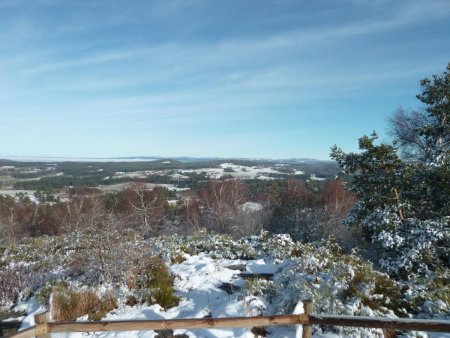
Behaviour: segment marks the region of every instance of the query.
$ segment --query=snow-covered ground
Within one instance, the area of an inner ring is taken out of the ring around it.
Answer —
[[[310,180],[315,181],[325,181],[326,179],[327,178],[318,177],[314,174],[311,174],[310,179]]]
[[[185,179],[189,177],[182,174],[190,173],[203,174],[209,178],[214,179],[220,179],[222,176],[227,175],[237,178],[244,179],[259,179],[264,180],[273,179],[275,178],[267,175],[271,174],[280,175],[287,175],[287,173],[274,169],[269,166],[250,166],[238,165],[231,163],[223,163],[218,167],[214,167],[194,169],[179,169],[174,173],[174,169],[153,170],[149,170],[129,172],[116,172],[112,178],[144,178],[150,175],[158,175],[165,176],[167,175],[175,179]],[[296,175],[303,175],[304,173],[298,170],[291,172]],[[167,161],[162,163],[171,164]]]
[[[231,163],[223,163],[217,168],[184,169],[178,170],[179,174],[187,173],[191,173],[204,174],[208,177],[212,179],[219,179],[226,174],[235,178],[246,179],[252,179],[271,180],[276,178],[267,175],[273,174],[278,175],[287,175],[287,173],[274,169],[269,166],[250,166],[238,165]],[[301,171],[295,171],[293,174],[300,175],[304,173]]]
[[[128,290],[124,285],[113,288],[119,307],[106,315],[102,320],[145,320],[219,317],[251,316],[294,313],[301,313],[302,305],[298,300],[313,297],[316,311],[320,313],[396,317],[391,310],[383,307],[371,309],[355,297],[342,297],[342,293],[348,290],[348,286],[359,272],[375,274],[355,256],[344,255],[338,256],[332,247],[314,247],[293,242],[288,235],[269,236],[266,232],[259,235],[236,241],[227,236],[200,234],[196,237],[176,237],[155,239],[154,245],[156,250],[162,254],[170,265],[170,270],[174,278],[174,287],[181,300],[177,306],[164,310],[160,305],[124,305]],[[185,334],[189,337],[221,338],[228,337],[255,337],[249,328],[175,330],[174,334]],[[315,337],[335,338],[340,337],[359,337],[376,338],[381,337],[382,331],[378,329],[329,329],[315,330]],[[22,330],[34,324],[33,315],[41,310],[34,297],[15,308],[19,310],[27,310],[28,315],[23,319]],[[300,337],[301,328],[293,326],[267,327],[267,337]],[[98,337],[155,337],[157,333],[150,331],[90,333]],[[85,337],[86,333],[64,333],[51,336],[68,338]],[[423,307],[423,318],[437,318],[431,310]],[[428,335],[433,338],[450,338],[448,333],[435,333]],[[427,337],[425,333],[408,333],[406,337]],[[241,270],[250,274],[254,274],[256,278],[245,279],[241,275]],[[371,287],[364,282],[358,285],[369,293]],[[273,274],[273,281],[268,281],[261,277],[266,274]],[[179,255],[184,258],[182,262],[170,259],[174,255]],[[367,294],[368,299],[378,299],[384,296],[379,294],[371,296]],[[187,244],[189,253],[180,249]],[[441,318],[447,318],[444,310]],[[86,316],[78,320],[87,320]]]
[[[179,305],[165,311],[158,305],[122,306],[108,314],[103,320],[150,320],[215,317],[256,316],[263,314],[267,306],[263,300],[248,293],[245,286],[246,282],[239,276],[240,271],[228,267],[246,265],[247,271],[257,274],[278,272],[280,266],[272,262],[266,263],[263,259],[246,261],[242,260],[214,259],[206,254],[193,255],[185,255],[185,261],[171,266],[171,271],[175,276],[175,286],[178,294],[182,299]],[[218,338],[235,337],[248,338],[255,337],[249,328],[229,328],[227,329],[216,329],[174,330],[174,334],[185,334],[190,337]],[[157,333],[152,331],[131,331],[127,332],[79,333],[64,333],[52,334],[52,337],[63,338],[79,338],[91,335],[98,337],[121,337],[132,338],[155,337]],[[302,326],[291,326],[289,327],[267,327],[268,336],[276,338],[287,337],[301,337]],[[28,314],[24,319],[21,330],[34,325],[33,315],[43,310],[33,297],[29,301],[17,307],[18,310],[27,310]],[[314,334],[314,337],[336,338],[344,336],[329,332]],[[450,333],[430,333],[429,338],[450,338]],[[299,302],[293,312],[297,314],[302,313],[302,302]],[[367,334],[363,337],[378,337]],[[223,287],[228,285],[228,289]],[[234,291],[229,290],[234,287]]]
[[[240,271],[228,268],[246,263],[248,272],[259,273],[273,273],[278,269],[277,265],[270,263],[266,264],[263,260],[242,261],[244,260],[214,259],[206,254],[194,255],[196,256],[185,255],[186,260],[179,264],[171,265],[171,271],[175,277],[175,287],[181,299],[179,305],[165,311],[158,305],[147,306],[141,305],[132,307],[124,305],[109,313],[103,320],[148,320],[213,317],[215,318],[226,317],[261,315],[266,306],[261,300],[245,293],[245,281],[239,277]],[[234,337],[250,338],[254,336],[249,328],[231,328],[227,329],[212,329],[174,330],[175,334],[185,334],[191,337],[217,337],[221,338]],[[16,308],[20,310],[27,310],[28,315],[24,318],[21,330],[34,325],[33,315],[42,311],[34,297]],[[150,331],[131,331],[129,332],[115,332],[95,333],[95,337],[155,337],[157,333]],[[296,337],[296,327],[274,327],[268,329],[271,337]],[[87,333],[61,333],[52,335],[52,337],[66,338],[85,337]],[[224,284],[236,291],[231,292],[224,289]],[[87,318],[80,318],[81,321]]]
[[[118,192],[122,190],[135,188],[135,187],[134,183],[130,182],[125,182],[127,183],[122,183],[107,185],[102,185],[98,187],[103,191],[108,192]],[[177,186],[171,184],[155,183],[145,183],[145,185],[144,189],[152,190],[156,187],[160,187],[168,189],[170,191],[186,191],[191,189],[189,188],[183,188],[175,187]]]

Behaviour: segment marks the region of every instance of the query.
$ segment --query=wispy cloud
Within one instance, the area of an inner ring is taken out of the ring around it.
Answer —
[[[356,20],[347,24],[335,25],[324,28],[316,27],[308,29],[295,30],[281,33],[251,41],[238,39],[229,41],[225,41],[220,45],[225,49],[269,49],[287,47],[309,47],[322,44],[339,39],[350,38],[356,36],[374,34],[385,32],[433,20],[445,18],[450,16],[450,7],[447,1],[421,1],[419,2],[403,2],[403,5],[395,9],[395,13],[390,13],[381,18],[369,19],[364,18]]]
[[[310,29],[292,30],[251,39],[243,38],[227,38],[211,43],[191,42],[138,47],[125,45],[122,47],[103,51],[85,52],[81,55],[74,55],[68,58],[51,60],[37,60],[30,66],[23,67],[21,72],[26,75],[33,75],[92,65],[100,65],[128,60],[136,60],[141,64],[151,64],[164,56],[169,60],[178,61],[183,57],[191,63],[195,63],[196,59],[200,59],[205,67],[209,64],[219,67],[227,63],[250,63],[262,53],[267,53],[266,57],[271,55],[278,56],[286,49],[297,49],[305,48],[312,49],[328,43],[338,44],[340,40],[354,37],[387,32],[423,22],[444,18],[450,16],[450,7],[447,2],[443,1],[426,2],[420,1],[411,4],[407,2],[397,8],[394,13],[381,18],[371,19],[366,18],[341,25],[335,25],[324,28],[315,27]],[[192,68],[189,64],[181,63],[182,67]],[[177,68],[181,65],[174,63],[173,67]],[[48,58],[48,52],[42,56]],[[277,52],[277,48],[282,50]]]
[[[56,70],[75,67],[88,65],[99,64],[107,63],[126,59],[139,57],[141,55],[145,52],[145,49],[141,50],[135,50],[131,51],[127,50],[120,50],[98,53],[80,58],[66,61],[48,63],[39,65],[34,67],[24,69],[23,72],[25,74],[33,74],[45,72],[51,72]]]
[[[95,143],[94,135],[99,134],[114,147],[133,147],[126,141],[150,131],[161,144],[167,133],[175,139],[181,134],[187,135],[191,130],[194,140],[200,132],[220,133],[224,130],[235,135],[237,140],[251,139],[251,135],[287,135],[286,129],[292,130],[289,140],[273,136],[281,148],[290,143],[299,145],[301,137],[314,127],[310,123],[339,125],[366,128],[366,123],[381,124],[374,116],[357,119],[362,98],[371,101],[366,111],[386,111],[387,105],[394,109],[409,93],[413,101],[418,79],[440,69],[447,61],[450,50],[442,43],[445,34],[436,28],[449,28],[446,19],[450,18],[450,8],[447,1],[357,1],[327,2],[326,12],[314,2],[283,1],[279,3],[251,1],[235,6],[207,1],[137,1],[134,6],[126,6],[121,2],[49,0],[28,5],[17,0],[0,13],[0,115],[5,122],[1,127],[10,131],[16,126],[44,130],[55,138],[76,139],[84,144]],[[221,15],[218,5],[228,10],[227,15]],[[315,144],[327,143],[317,136]],[[124,135],[120,145],[117,135]],[[218,143],[227,136],[217,136]],[[7,4],[0,0],[0,9]],[[253,15],[248,15],[243,9],[248,9]]]

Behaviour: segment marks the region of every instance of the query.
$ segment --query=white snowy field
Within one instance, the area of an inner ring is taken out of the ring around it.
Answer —
[[[135,188],[135,185],[131,182],[127,182],[125,183],[120,183],[108,185],[100,185],[99,188],[100,189],[104,192],[110,193],[111,192],[118,192],[127,189],[131,189]],[[144,183],[144,189],[152,190],[153,189],[157,187],[165,188],[169,190],[170,191],[186,191],[190,189],[188,188],[179,188],[173,185],[174,184],[154,183]]]
[[[274,169],[269,166],[250,166],[238,165],[231,163],[223,163],[217,168],[186,169],[180,170],[179,169],[179,173],[190,173],[194,172],[198,174],[204,173],[210,178],[215,179],[219,179],[225,175],[231,176],[235,178],[244,179],[272,180],[276,178],[267,175],[273,174],[289,176],[284,172]],[[301,171],[297,170],[293,172],[296,175],[300,175],[305,174]]]
[[[119,178],[144,178],[150,175],[170,176],[174,179],[185,179],[189,177],[182,174],[192,173],[201,174],[210,179],[221,179],[224,175],[231,176],[238,179],[249,179],[272,180],[276,178],[267,175],[271,174],[288,176],[288,173],[274,169],[270,166],[250,166],[238,165],[231,163],[223,163],[216,167],[208,167],[196,169],[175,169],[149,170],[129,172],[116,172],[112,178],[118,179]],[[298,170],[293,170],[291,174],[302,175],[305,173]],[[163,162],[168,164],[171,162],[169,161]]]

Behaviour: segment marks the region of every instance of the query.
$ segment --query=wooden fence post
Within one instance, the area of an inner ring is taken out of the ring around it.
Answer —
[[[50,338],[51,336],[48,323],[50,319],[50,311],[46,311],[35,315],[34,318],[36,327],[35,328],[35,337],[38,338]]]
[[[303,338],[311,338],[312,336],[312,327],[310,324],[310,320],[309,316],[313,314],[313,304],[312,300],[303,300],[304,314],[308,316],[308,323],[307,325],[303,325]]]

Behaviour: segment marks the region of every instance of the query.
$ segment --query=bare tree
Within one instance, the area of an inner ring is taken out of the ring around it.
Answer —
[[[130,261],[136,259],[135,255],[142,257],[142,251],[138,255],[139,247],[135,245],[136,236],[136,232],[126,225],[129,221],[130,215],[125,213],[120,213],[116,211],[117,199],[106,207],[104,196],[97,195],[82,198],[82,202],[83,207],[79,208],[82,203],[76,203],[77,208],[72,210],[72,218],[77,221],[79,220],[78,227],[71,232],[67,238],[68,243],[75,252],[69,265],[74,275],[81,275],[88,280],[92,282],[104,282],[108,283],[124,281],[124,273],[129,269]],[[82,216],[76,215],[75,212],[83,212]],[[131,241],[124,240],[127,238],[134,238],[135,240]]]
[[[17,237],[16,221],[15,214],[15,210],[16,204],[13,197],[8,196],[0,196],[0,238],[8,243],[13,243]]]
[[[348,213],[355,203],[356,201],[356,195],[346,190],[341,180],[337,180],[335,181],[330,181],[325,184],[323,191],[323,195],[324,203],[326,211],[333,214],[336,218],[341,219],[345,218]]]
[[[182,222],[188,229],[192,229],[194,231],[199,231],[202,227],[202,217],[200,209],[199,200],[192,194],[188,194],[183,197],[181,207],[181,218]]]
[[[166,192],[164,188],[156,187],[153,189],[148,189],[146,184],[141,182],[137,182],[133,184],[131,191],[133,192],[130,197],[129,202],[132,211],[139,221],[139,227],[144,237],[148,237],[156,233],[158,225],[160,225],[167,215],[167,207]]]
[[[207,225],[211,229],[222,232],[226,232],[236,221],[237,216],[240,211],[239,207],[246,201],[246,186],[239,180],[231,179],[233,180],[219,181],[209,181],[207,186],[199,190],[199,194],[201,202],[201,209]]]
[[[397,143],[401,151],[402,155],[405,159],[414,160],[421,158],[423,158],[427,148],[426,137],[419,131],[424,129],[424,127],[433,123],[433,119],[426,111],[407,111],[402,108],[398,108],[388,120],[389,124],[388,133]]]

